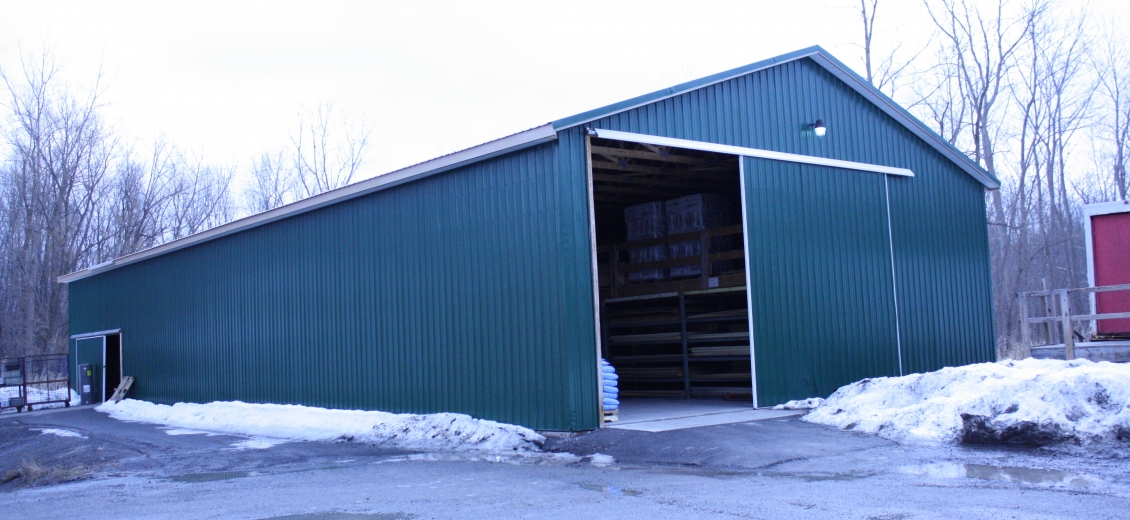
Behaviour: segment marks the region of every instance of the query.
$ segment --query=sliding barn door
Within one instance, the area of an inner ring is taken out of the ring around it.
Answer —
[[[791,399],[826,396],[842,385],[867,377],[899,375],[899,356],[885,175],[876,173],[744,157],[743,168],[755,375],[759,406],[771,406]]]

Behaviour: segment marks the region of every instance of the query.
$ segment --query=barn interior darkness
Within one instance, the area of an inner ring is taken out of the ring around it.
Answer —
[[[732,155],[590,137],[590,146],[600,299],[602,356],[612,364],[618,375],[617,397],[662,397],[673,398],[718,397],[751,400],[751,368],[738,157]]]

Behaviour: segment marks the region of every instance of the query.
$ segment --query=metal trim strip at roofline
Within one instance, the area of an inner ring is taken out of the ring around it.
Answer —
[[[893,118],[964,171],[972,176],[989,189],[999,189],[1000,181],[986,171],[887,96],[875,88],[818,45],[810,47],[671,87],[568,117],[557,120],[552,123],[555,129],[560,130],[587,123],[595,120],[742,76],[803,58],[809,58],[827,70],[885,113]]]
[[[119,329],[112,329],[88,333],[76,334],[69,337],[70,340],[75,340],[92,338],[101,336],[105,336],[113,334],[119,334],[121,331],[120,327]]]
[[[591,129],[597,137],[616,140],[712,152],[790,162],[817,165],[895,175],[913,177],[914,173],[909,169],[826,158],[712,143],[609,130]]]
[[[203,242],[336,203],[368,194],[459,167],[474,162],[555,140],[558,134],[550,123],[518,133],[349,185],[261,213],[253,215],[186,237],[118,258],[112,261],[61,276],[57,279],[59,283],[68,283]]]
[[[820,47],[814,46],[785,54],[680,84],[664,89],[625,100],[554,121],[550,124],[558,131],[587,123],[605,117],[683,94],[687,92],[709,86],[812,55],[822,51]]]

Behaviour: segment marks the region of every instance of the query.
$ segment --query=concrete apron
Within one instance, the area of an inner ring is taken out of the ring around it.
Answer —
[[[654,432],[658,432],[768,419],[800,414],[804,411],[786,410],[754,409],[749,403],[711,399],[638,399],[621,399],[618,423],[606,423],[605,428]]]

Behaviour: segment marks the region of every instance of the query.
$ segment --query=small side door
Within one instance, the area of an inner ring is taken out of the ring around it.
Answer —
[[[99,402],[104,401],[103,388],[103,379],[105,336],[99,336],[76,340],[75,374],[79,377],[75,380],[76,391],[81,392],[80,384],[81,378],[77,366],[87,363],[92,364],[93,378],[92,392],[94,401]]]

